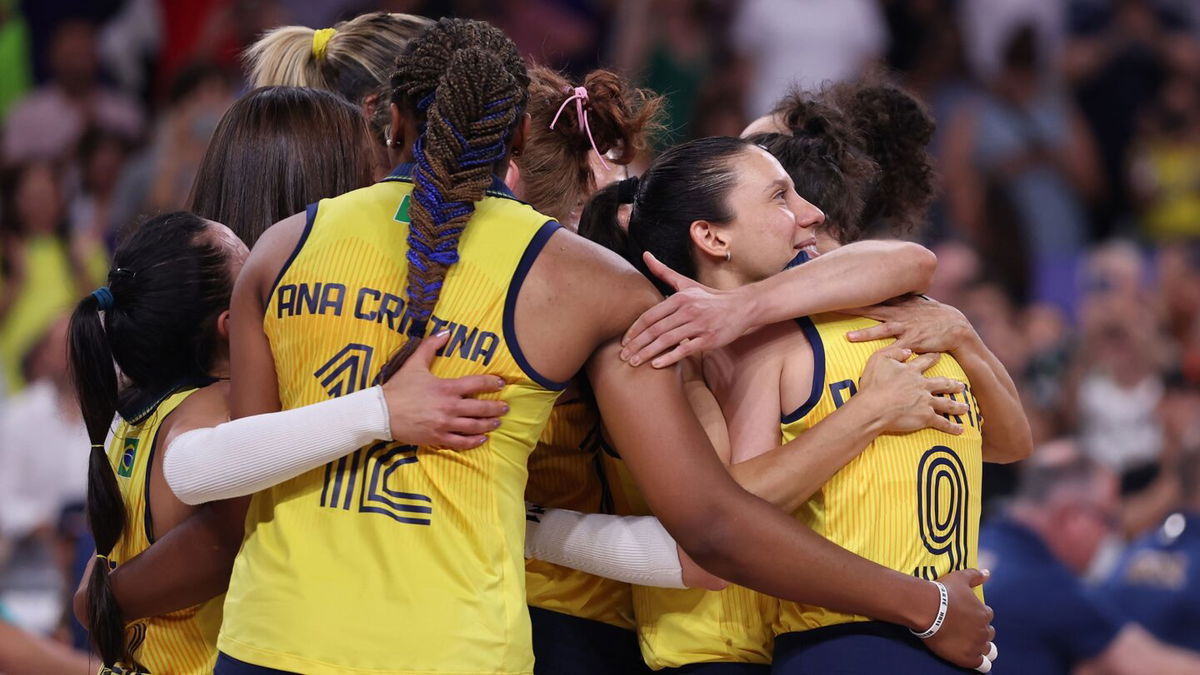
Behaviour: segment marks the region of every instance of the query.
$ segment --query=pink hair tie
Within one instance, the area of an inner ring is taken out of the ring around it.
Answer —
[[[591,132],[585,105],[589,101],[588,92],[584,86],[574,87],[570,96],[561,105],[549,127],[552,131],[559,118],[570,102],[574,100],[576,104],[576,111],[580,126],[584,130],[593,149],[605,168],[611,168],[599,150]]]

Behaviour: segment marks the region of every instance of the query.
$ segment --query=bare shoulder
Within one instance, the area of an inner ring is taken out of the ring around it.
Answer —
[[[229,381],[220,381],[203,388],[190,395],[168,415],[159,428],[159,446],[165,449],[176,437],[191,430],[212,427],[230,420],[230,416],[228,400],[230,391]]]
[[[621,257],[565,229],[558,229],[547,241],[530,269],[517,297],[515,313],[516,332],[522,351],[534,369],[549,379],[560,382],[572,378],[602,344],[613,342],[619,352],[617,340],[641,313],[662,298],[650,283]]]
[[[590,317],[597,330],[597,337],[602,341],[622,334],[642,312],[662,300],[662,296],[647,279],[627,261],[617,254],[574,233],[564,229],[556,233],[548,242],[531,273],[539,276],[540,285],[552,289],[561,301],[577,308],[580,314]]]

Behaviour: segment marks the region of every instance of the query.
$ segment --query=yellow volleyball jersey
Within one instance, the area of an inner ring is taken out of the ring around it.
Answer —
[[[771,628],[779,605],[775,599],[737,585],[731,585],[720,591],[709,591],[701,589],[668,589],[634,586],[634,604],[640,647],[644,660],[653,670],[699,663],[722,662],[769,664],[772,658],[774,634]]]
[[[585,513],[617,513],[609,485],[598,414],[592,404],[581,399],[554,406],[548,422],[528,462],[529,480],[526,490],[526,500],[541,506],[569,509]],[[630,629],[634,628],[631,585],[539,560],[526,560],[527,601],[529,605]]]
[[[246,538],[234,566],[218,647],[235,658],[257,665],[304,673],[529,673],[533,662],[525,586],[524,555],[526,463],[563,384],[547,380],[529,366],[516,342],[513,316],[519,287],[541,249],[559,226],[519,201],[497,180],[478,204],[459,240],[459,260],[448,272],[427,332],[449,330],[452,337],[431,368],[441,378],[487,373],[502,376],[509,385],[495,395],[511,407],[483,447],[463,452],[380,441],[253,496],[247,517]],[[405,314],[408,218],[412,189],[410,167],[404,165],[383,182],[310,206],[308,227],[268,298],[263,326],[271,344],[283,408],[295,408],[368,387],[391,354],[405,342],[410,317]]]
[[[110,569],[114,569],[147,549],[155,540],[148,500],[149,477],[152,463],[162,452],[156,445],[158,430],[163,420],[197,389],[187,388],[172,393],[140,414],[120,422],[109,448],[108,456],[115,472],[127,515],[126,527],[109,556]],[[143,668],[137,671],[132,664],[117,664],[113,669],[101,668],[100,672],[196,675],[211,673],[217,656],[216,642],[221,620],[222,597],[217,597],[191,608],[131,622],[126,629],[130,653]]]
[[[967,392],[949,397],[969,403],[969,412],[952,420],[965,428],[959,437],[930,429],[899,435],[881,435],[822,486],[795,516],[832,542],[884,566],[930,580],[976,564],[981,498],[982,462],[981,415],[961,366],[947,354],[926,375],[952,378],[968,384]],[[895,340],[849,343],[846,332],[878,324],[874,320],[837,314],[828,314],[797,320],[813,348],[814,372],[811,396],[801,408],[781,417],[783,440],[788,442],[829,415],[856,393],[860,376],[871,354]],[[869,619],[781,600],[776,633],[792,632]]]
[[[700,589],[667,589],[633,586],[633,602],[640,649],[645,662],[654,670],[696,663],[729,662],[766,664],[771,662],[773,638],[772,625],[777,609],[777,600],[739,586],[731,585],[719,592]],[[650,511],[625,464],[610,448],[605,457],[611,492],[620,512],[648,516]]]

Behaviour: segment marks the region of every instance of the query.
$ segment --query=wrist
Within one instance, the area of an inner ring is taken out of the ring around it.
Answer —
[[[770,316],[764,316],[768,311],[768,305],[761,300],[770,294],[762,292],[757,292],[758,283],[740,287],[732,291],[737,306],[743,309],[741,320],[744,335],[758,328],[773,322]]]
[[[887,426],[884,411],[876,402],[877,397],[883,394],[876,394],[876,388],[869,388],[861,391],[849,399],[837,412],[843,413],[854,434],[858,434],[861,441],[868,442],[887,432]]]
[[[909,581],[902,593],[897,594],[899,618],[896,622],[905,626],[911,631],[918,634],[928,630],[936,621],[941,607],[941,592],[938,586],[925,580],[914,577],[908,577]]]
[[[969,324],[956,329],[955,347],[950,350],[950,355],[957,359],[970,357],[979,353],[984,346],[982,339],[974,329]]]

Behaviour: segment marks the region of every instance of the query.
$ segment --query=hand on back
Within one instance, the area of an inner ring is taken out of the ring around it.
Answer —
[[[951,353],[963,346],[974,333],[974,329],[962,313],[954,307],[919,296],[909,296],[892,302],[850,310],[849,313],[881,321],[879,325],[848,333],[847,338],[852,342],[861,342],[892,337],[896,339],[895,346],[910,349],[919,354],[937,352]]]
[[[445,331],[425,338],[408,360],[382,387],[388,410],[392,439],[410,444],[464,450],[477,447],[487,440],[486,435],[500,426],[500,417],[508,411],[508,405],[501,400],[486,400],[475,397],[501,391],[505,385],[504,379],[494,375],[473,375],[451,379],[438,378],[429,371],[436,353],[449,341],[449,333]]]
[[[860,381],[861,391],[856,395],[872,405],[886,433],[904,433],[930,428],[957,435],[962,433],[962,426],[951,422],[944,415],[962,415],[968,411],[965,403],[948,399],[945,395],[959,393],[964,389],[964,383],[943,377],[926,377],[923,373],[937,363],[942,354],[924,354],[910,359],[912,351],[893,345],[876,351],[868,361]]]

